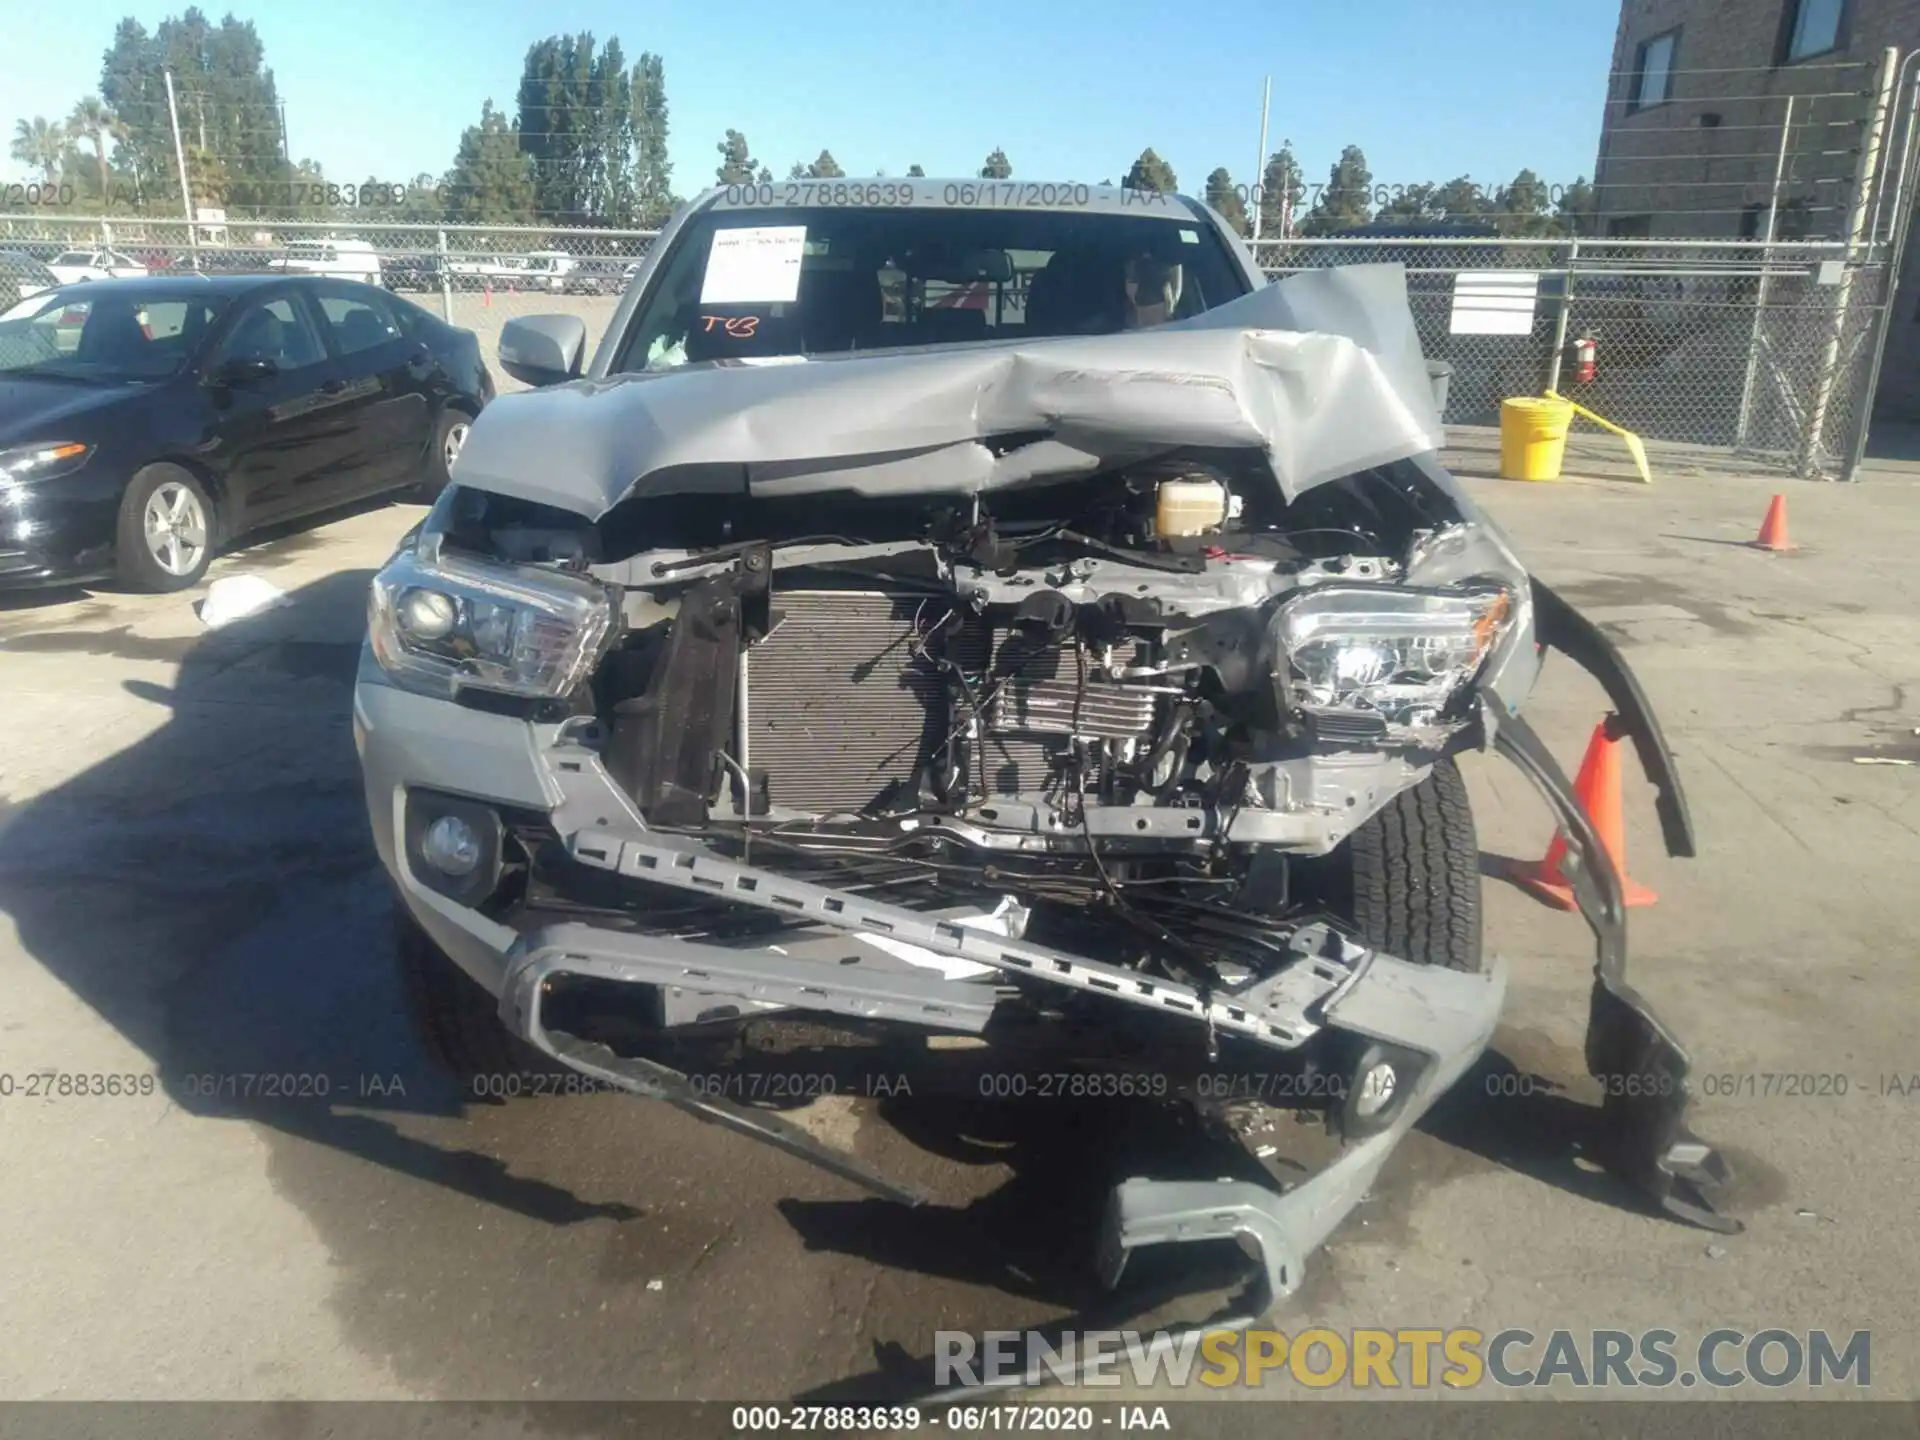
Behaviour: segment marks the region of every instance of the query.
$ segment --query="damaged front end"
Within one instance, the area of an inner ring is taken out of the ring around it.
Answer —
[[[1369,934],[1332,875],[1362,828],[1469,748],[1499,748],[1542,788],[1569,837],[1569,877],[1599,944],[1587,1063],[1605,1082],[1619,1168],[1677,1216],[1719,1228],[1720,1161],[1681,1124],[1688,1060],[1627,983],[1620,883],[1558,767],[1517,713],[1549,645],[1599,674],[1662,783],[1670,846],[1692,850],[1672,763],[1631,677],[1602,637],[1536,581],[1442,468],[1405,385],[1363,366],[1349,411],[1401,416],[1401,438],[1288,454],[1278,348],[1250,375],[1223,360],[1275,337],[1189,333],[1082,342],[918,366],[925,420],[917,448],[851,455],[696,429],[712,374],[609,386],[654,426],[658,468],[594,494],[493,478],[525,469],[510,433],[491,454],[479,427],[456,486],[373,585],[367,685],[395,685],[463,712],[432,765],[380,757],[381,726],[360,727],[383,855],[417,915],[488,938],[500,965],[483,976],[512,1032],[570,1068],[755,1135],[899,1200],[917,1196],[769,1110],[691,1085],[693,1062],[784,1024],[892,1053],[981,1053],[1003,1072],[1024,1066],[1105,1076],[1098,1090],[1211,1109],[1202,1077],[1235,1071],[1292,1076],[1283,1093],[1322,1113],[1338,1153],[1297,1183],[1134,1177],[1114,1192],[1102,1262],[1109,1281],[1147,1244],[1242,1237],[1261,1253],[1259,1310],[1299,1286],[1306,1260],[1365,1193],[1397,1141],[1484,1050],[1500,1017],[1506,969],[1437,938],[1448,901],[1415,873],[1395,902],[1417,917],[1398,953]],[[845,403],[901,376],[902,361],[858,361],[754,375],[771,416],[799,395]],[[504,726],[525,782],[489,784],[459,749]],[[1160,403],[1171,388],[1236,418],[1206,427]],[[1374,353],[1345,342],[1310,346],[1315,373]],[[927,396],[973,394],[964,415]],[[1130,407],[1088,400],[1132,386]]]

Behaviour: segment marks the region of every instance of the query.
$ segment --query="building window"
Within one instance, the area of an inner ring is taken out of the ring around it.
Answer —
[[[1784,55],[1784,63],[1792,63],[1830,53],[1841,47],[1841,31],[1846,9],[1846,0],[1794,0]]]
[[[1664,103],[1671,98],[1671,81],[1679,33],[1677,29],[1642,42],[1637,49],[1630,108],[1635,110]]]

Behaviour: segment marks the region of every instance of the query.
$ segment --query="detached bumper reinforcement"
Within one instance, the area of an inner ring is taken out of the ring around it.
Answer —
[[[500,999],[502,1021],[537,1049],[574,1070],[641,1097],[663,1100],[687,1114],[768,1144],[837,1175],[882,1197],[917,1207],[928,1199],[918,1188],[894,1180],[850,1154],[826,1144],[779,1116],[698,1091],[683,1073],[644,1058],[621,1056],[606,1046],[545,1026],[541,1005],[550,977],[561,972],[617,980],[640,980],[649,970],[644,959],[597,960],[574,949],[546,947],[535,935],[532,946],[515,946]],[[589,927],[561,926],[556,930],[571,931]]]
[[[583,864],[711,898],[718,898],[856,934],[884,936],[951,958],[983,964],[1015,978],[1024,977],[1098,995],[1161,1014],[1182,1016],[1271,1047],[1292,1051],[1321,1028],[1307,1013],[1348,979],[1348,969],[1334,962],[1309,960],[1288,969],[1289,982],[1239,997],[1203,996],[1192,987],[865,898],[649,838],[616,837],[595,830],[567,837],[569,851]]]

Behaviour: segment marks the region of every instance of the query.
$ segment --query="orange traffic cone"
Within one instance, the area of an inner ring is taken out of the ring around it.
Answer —
[[[1655,892],[1627,878],[1622,793],[1622,775],[1618,747],[1622,743],[1617,716],[1609,715],[1594,731],[1574,784],[1575,796],[1586,811],[1621,880],[1624,902],[1629,907],[1648,906],[1658,900]],[[1518,867],[1512,879],[1549,906],[1564,910],[1577,908],[1572,889],[1561,868],[1568,847],[1565,835],[1558,830],[1543,860]]]
[[[1757,548],[1773,552],[1787,552],[1798,548],[1789,537],[1784,494],[1776,494],[1772,499],[1758,535],[1751,545]]]

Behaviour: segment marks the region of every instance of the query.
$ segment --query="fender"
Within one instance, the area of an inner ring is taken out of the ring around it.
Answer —
[[[1697,856],[1694,830],[1674,759],[1643,689],[1613,642],[1594,624],[1537,577],[1530,575],[1536,642],[1540,648],[1558,650],[1596,679],[1605,691],[1619,719],[1622,733],[1631,738],[1644,774],[1656,788],[1656,809],[1668,854],[1688,859]]]

